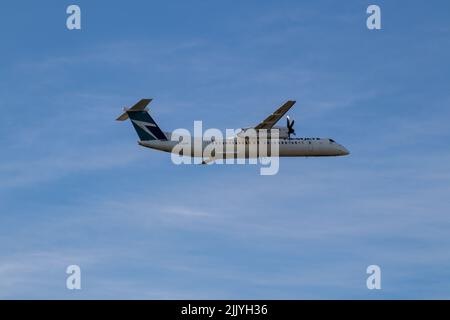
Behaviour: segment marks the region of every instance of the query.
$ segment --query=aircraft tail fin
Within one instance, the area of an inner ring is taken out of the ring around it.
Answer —
[[[148,112],[147,106],[153,99],[142,99],[130,108],[124,108],[124,112],[115,120],[120,121],[124,121],[130,119],[141,141],[158,140],[167,140],[167,138],[153,119]]]

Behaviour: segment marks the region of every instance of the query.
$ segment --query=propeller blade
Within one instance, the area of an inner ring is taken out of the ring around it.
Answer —
[[[295,130],[293,128],[295,121],[296,120],[291,120],[289,116],[285,117],[287,118],[287,125],[288,133],[288,137],[290,140],[290,135],[293,134],[295,135]]]

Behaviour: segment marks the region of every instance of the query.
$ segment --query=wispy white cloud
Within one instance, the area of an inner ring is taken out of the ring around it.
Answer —
[[[0,188],[9,188],[30,186],[83,172],[88,172],[105,170],[109,170],[118,167],[122,167],[130,165],[138,159],[142,157],[142,153],[135,152],[135,149],[128,145],[120,145],[119,144],[95,148],[89,147],[84,148],[82,152],[78,150],[56,150],[49,155],[36,158],[29,158],[17,160],[13,162],[4,162],[0,163],[0,178],[1,176]]]

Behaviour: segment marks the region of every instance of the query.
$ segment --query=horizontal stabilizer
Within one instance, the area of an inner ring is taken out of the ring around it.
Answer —
[[[124,121],[128,119],[129,118],[128,113],[129,112],[137,111],[141,111],[145,110],[146,106],[153,100],[151,99],[142,99],[130,108],[124,108],[124,112],[115,120],[120,121]]]

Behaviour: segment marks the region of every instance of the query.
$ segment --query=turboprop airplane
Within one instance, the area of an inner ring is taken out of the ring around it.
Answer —
[[[201,156],[204,164],[231,156],[235,158],[248,158],[264,156],[272,156],[269,146],[278,148],[277,155],[281,157],[306,157],[339,156],[349,155],[349,151],[343,146],[332,139],[328,138],[305,137],[301,138],[292,138],[291,135],[295,135],[294,122],[288,115],[286,119],[286,127],[274,126],[291,108],[297,101],[287,101],[271,115],[254,127],[241,129],[234,137],[218,139],[212,138],[185,137],[184,142],[181,142],[180,137],[170,132],[162,131],[150,115],[147,106],[153,99],[142,99],[130,108],[124,108],[124,112],[115,120],[120,121],[130,120],[139,137],[138,145],[166,152],[180,153],[176,146],[181,143],[189,143],[188,151],[182,154],[183,156],[196,157]],[[278,133],[274,135],[269,133],[264,140],[269,152],[262,154],[258,146],[256,153],[248,152],[252,145],[260,143],[258,134],[263,131],[268,132],[274,132]],[[213,146],[215,150],[210,157],[203,158],[203,151]],[[253,138],[246,135],[248,131],[256,132],[256,136]],[[194,145],[201,146],[200,154],[196,152]],[[246,153],[238,153],[239,145],[244,149]]]

